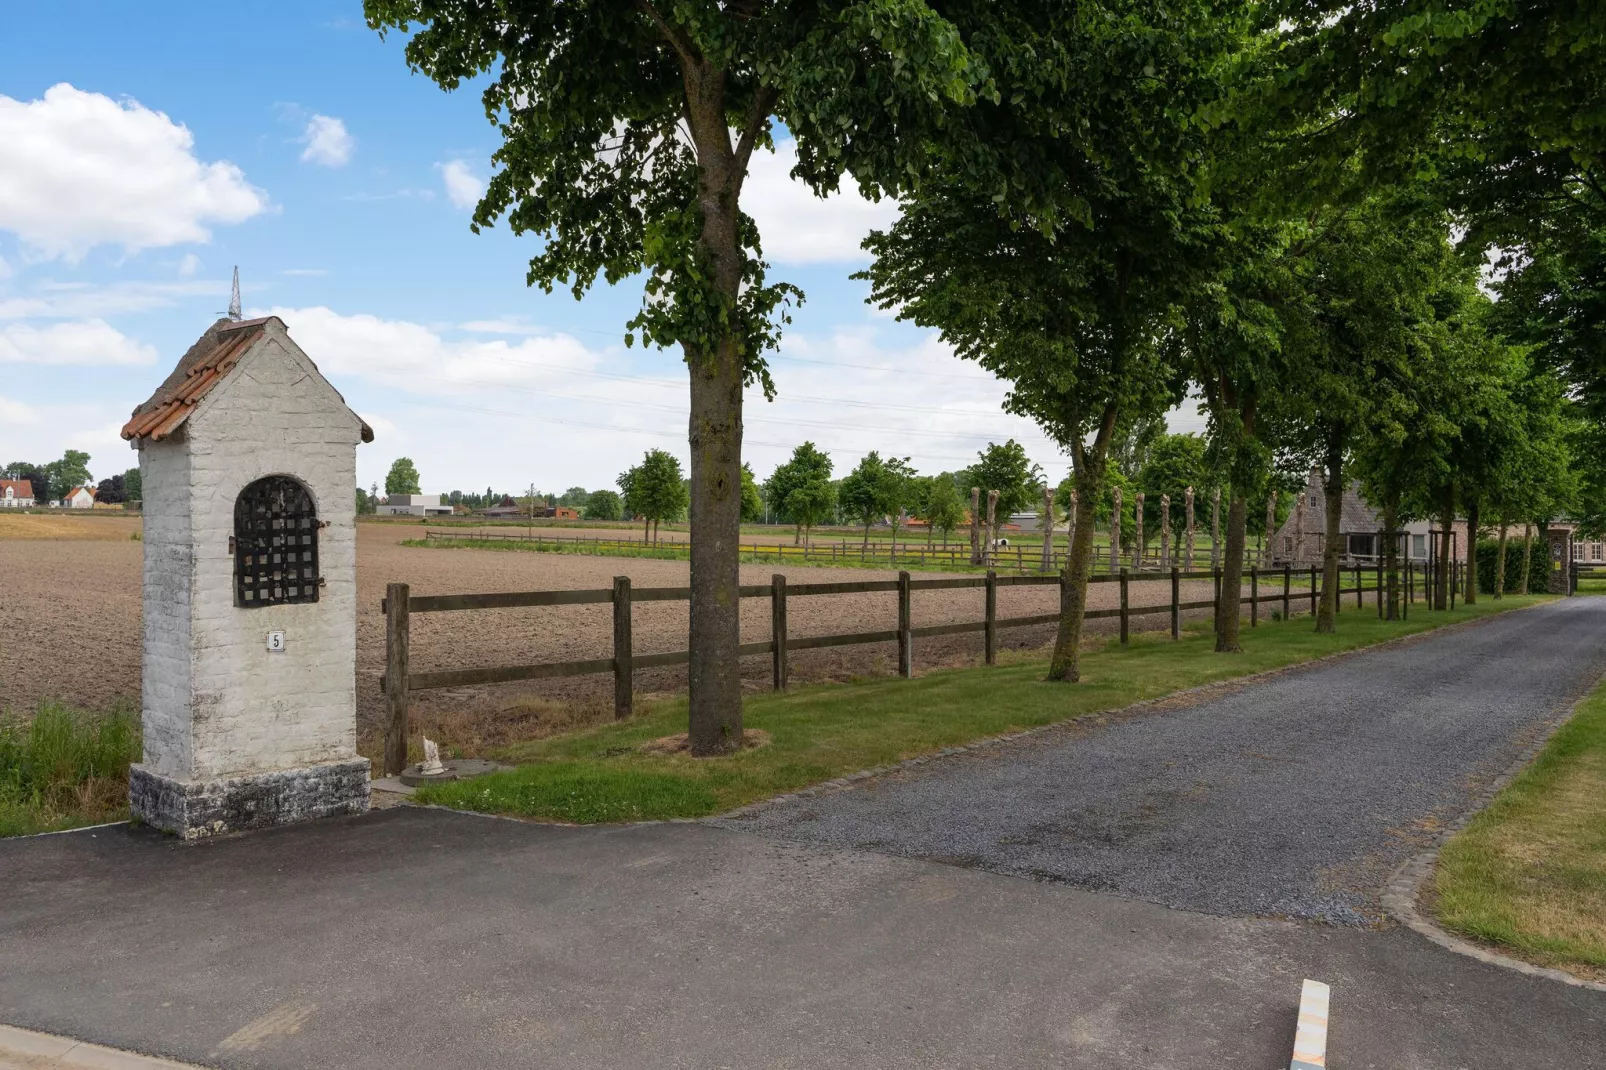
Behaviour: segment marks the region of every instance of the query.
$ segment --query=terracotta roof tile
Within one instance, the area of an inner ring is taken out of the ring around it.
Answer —
[[[136,408],[120,433],[124,439],[149,438],[158,441],[175,431],[197,404],[234,366],[240,357],[262,331],[265,319],[235,322],[224,319],[216,322],[188,351],[175,369],[148,400]]]

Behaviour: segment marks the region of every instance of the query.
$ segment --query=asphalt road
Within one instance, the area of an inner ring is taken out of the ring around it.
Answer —
[[[1331,1064],[1353,1070],[1535,1070],[1594,1065],[1606,1027],[1606,998],[1457,957],[1410,933],[1215,917],[1039,882],[864,852],[789,843],[692,824],[574,829],[410,808],[189,846],[125,828],[0,843],[0,1022],[214,1066],[276,1068],[812,1068],[1064,1067],[1079,1070],[1264,1070],[1288,1064],[1300,980],[1308,975],[1334,985]]]
[[[1354,924],[1376,920],[1378,891],[1393,868],[1425,846],[1606,671],[1606,599],[1580,597],[1274,677],[1188,706],[1142,712],[1105,725],[1069,727],[858,783],[853,790],[792,801],[725,823],[779,838],[882,852],[1055,881],[1212,914],[1295,918]]]
[[[1408,931],[1210,914],[889,853],[799,839],[691,823],[572,829],[410,807],[189,845],[127,826],[0,842],[0,1022],[207,1065],[276,1068],[806,1068],[1061,1067],[1094,1070],[1287,1066],[1301,978],[1333,985],[1330,1063],[1355,1070],[1538,1070],[1598,1063],[1606,1006],[1600,994],[1514,973],[1447,952]],[[1464,735],[1484,743],[1454,752],[1477,767],[1432,764],[1461,790],[1563,704],[1564,681],[1590,683],[1606,600],[1576,600],[1401,649],[1366,654],[1191,708],[1146,715],[1059,741],[1060,748],[1217,717],[1255,753],[1299,756],[1314,798],[1333,799],[1335,782],[1370,791],[1383,780],[1343,755],[1315,760],[1323,717],[1262,712],[1258,737],[1218,709],[1271,690],[1344,678],[1401,682],[1378,667],[1401,663],[1466,701],[1455,707],[1373,712],[1357,697],[1349,731],[1330,737],[1411,782],[1436,779],[1411,770]],[[1171,833],[1179,857],[1206,870],[1160,881],[1161,888],[1253,887],[1231,864],[1263,866],[1295,900],[1320,887],[1292,863],[1316,858],[1301,835],[1245,848],[1203,793],[1192,833],[1214,844],[1203,853]],[[955,777],[973,777],[969,811],[987,812],[987,772],[1016,762],[943,761],[920,778],[814,801],[824,814]],[[1376,811],[1314,833],[1339,839],[1334,859],[1375,839],[1395,809],[1449,815],[1457,795],[1390,791]],[[1261,767],[1198,742],[1170,753],[1195,778]],[[1112,873],[1166,874],[1164,864],[1110,845]],[[1105,751],[1141,779],[1167,767],[1156,757]],[[1258,789],[1294,801],[1288,774],[1268,773]],[[1049,740],[997,751],[1030,767]],[[1249,789],[1235,782],[1218,792],[1238,800],[1222,813],[1244,813]],[[1257,843],[1270,833],[1252,821],[1237,827]],[[1556,679],[1531,680],[1528,661]]]

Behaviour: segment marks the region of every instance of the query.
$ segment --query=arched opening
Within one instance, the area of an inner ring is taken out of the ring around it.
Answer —
[[[313,498],[305,486],[291,477],[274,475],[247,484],[236,500],[234,515],[235,605],[248,607],[317,602],[320,583],[318,563],[318,522]]]

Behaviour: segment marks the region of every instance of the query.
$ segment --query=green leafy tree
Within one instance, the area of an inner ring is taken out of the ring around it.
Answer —
[[[868,551],[869,529],[876,521],[897,515],[908,503],[909,480],[912,474],[905,459],[882,459],[878,452],[870,451],[849,475],[842,480],[838,492],[838,502],[843,511],[863,527],[862,554]]]
[[[928,524],[928,544],[932,531],[941,530],[945,544],[954,530],[965,521],[966,507],[953,477],[946,473],[933,479],[926,493],[922,508],[921,516]]]
[[[741,467],[742,495],[741,520],[745,523],[754,523],[763,519],[764,511],[764,501],[750,466],[744,462]]]
[[[127,470],[123,475],[123,482],[128,501],[142,501],[142,476],[139,467],[134,467]]]
[[[796,526],[795,543],[805,542],[805,531],[826,520],[834,513],[836,505],[835,488],[831,487],[829,495],[821,490],[821,485],[830,486],[833,465],[828,455],[807,441],[796,448],[788,461],[777,467],[766,484],[767,495],[779,518]],[[804,487],[809,488],[808,493],[794,502],[792,498],[794,491]]]
[[[86,452],[68,449],[61,459],[48,464],[43,468],[54,497],[64,496],[74,488],[91,484],[92,478],[88,465],[91,456]]]
[[[981,488],[984,503],[990,491],[998,490],[997,517],[1001,521],[1010,515],[1027,509],[1035,502],[1044,479],[1042,469],[1030,460],[1023,446],[1012,439],[1003,444],[989,443],[985,449],[978,452],[978,461],[964,472],[964,478],[970,485]]]
[[[666,451],[654,449],[646,452],[642,462],[621,475],[618,481],[625,509],[634,516],[642,517],[644,524],[644,541],[658,542],[658,525],[664,520],[676,520],[686,511],[688,493],[680,462]]]
[[[575,486],[567,489],[557,500],[558,505],[579,509],[585,505],[590,497],[590,493],[583,487]]]
[[[387,474],[385,481],[386,494],[421,494],[420,477],[412,459],[401,456],[394,461]]]
[[[585,519],[615,521],[621,519],[623,506],[621,496],[616,492],[604,489],[591,492],[584,502],[583,515]]]
[[[969,129],[954,113],[975,103],[979,92],[998,100],[985,60],[966,43],[1013,43],[1003,23],[1017,5],[962,5],[951,10],[903,0],[843,0],[813,5],[742,0],[645,0],[619,5],[540,0],[514,5],[438,0],[364,0],[370,27],[407,33],[406,62],[449,90],[484,76],[483,104],[502,137],[495,172],[474,217],[477,228],[505,217],[513,230],[542,238],[527,279],[548,289],[563,282],[579,297],[601,274],[609,283],[640,274],[647,294],[625,338],[681,349],[689,371],[692,539],[689,696],[690,750],[698,757],[731,751],[741,740],[738,538],[743,385],[755,381],[774,391],[762,355],[775,346],[796,288],[768,280],[756,225],[742,210],[742,188],[754,150],[771,145],[774,121],[783,121],[799,147],[795,174],[823,193],[848,173],[868,192],[903,193],[915,184],[934,152]]]
[[[1186,526],[1185,505],[1186,487],[1193,486],[1197,491],[1206,487],[1209,479],[1205,440],[1201,436],[1192,434],[1162,434],[1154,443],[1135,481],[1145,495],[1145,540],[1151,535],[1158,537],[1161,531],[1161,502],[1163,496],[1170,496],[1170,525],[1174,542],[1173,551],[1180,547]]]

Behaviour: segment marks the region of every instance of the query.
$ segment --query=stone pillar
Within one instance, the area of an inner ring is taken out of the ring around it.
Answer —
[[[1110,525],[1109,573],[1113,575],[1119,572],[1120,566],[1120,535],[1122,507],[1122,490],[1118,487],[1113,487],[1111,491],[1112,499],[1112,509]]]
[[[1185,489],[1185,555],[1183,568],[1187,571],[1192,571],[1194,567],[1195,537],[1195,524],[1194,505],[1195,491],[1191,485]]]
[[[1169,495],[1163,494],[1161,498],[1161,540],[1160,559],[1159,563],[1162,570],[1169,570],[1171,557],[1170,546],[1170,535],[1171,531],[1169,511],[1170,505]]]
[[[1053,567],[1054,537],[1054,489],[1045,483],[1043,487],[1043,519],[1039,526],[1043,536],[1042,564],[1041,569],[1045,572],[1051,571]]]
[[[1140,490],[1135,497],[1135,510],[1134,525],[1135,543],[1132,560],[1132,567],[1134,571],[1141,568],[1145,548],[1144,543],[1145,534],[1144,529],[1145,518],[1144,514],[1145,496]]]
[[[287,334],[282,320],[272,317],[238,323],[220,319],[180,362],[182,395],[165,384],[136,410],[122,434],[138,448],[144,489],[142,710],[143,756],[130,768],[129,803],[136,819],[188,839],[368,810],[369,762],[356,751],[356,537],[354,517],[355,446],[373,435]]]
[[[970,560],[971,566],[980,566],[983,562],[981,547],[980,529],[981,521],[980,496],[980,487],[971,487],[971,506],[970,543],[971,549]]]
[[[1213,489],[1212,499],[1211,522],[1212,545],[1211,550],[1211,565],[1212,571],[1219,570],[1221,566],[1220,558],[1221,554],[1220,531],[1220,505],[1221,491],[1219,486]]]

